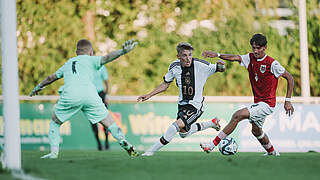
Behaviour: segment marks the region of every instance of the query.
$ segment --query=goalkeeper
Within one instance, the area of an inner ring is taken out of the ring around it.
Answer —
[[[112,52],[104,56],[93,56],[93,48],[90,41],[83,39],[78,41],[76,52],[77,56],[69,59],[66,63],[53,74],[49,76],[35,87],[29,96],[37,95],[39,91],[43,89],[44,87],[61,78],[64,78],[64,88],[53,113],[48,136],[50,141],[51,151],[50,153],[41,157],[42,158],[49,158],[54,159],[58,157],[59,151],[59,144],[60,136],[59,129],[62,124],[78,112],[82,111],[87,118],[94,124],[99,122],[107,129],[111,132],[112,136],[117,139],[121,147],[127,151],[130,156],[137,156],[138,154],[130,143],[126,139],[121,129],[116,124],[99,96],[93,83],[94,72],[99,70],[104,64],[111,62],[121,56],[133,50],[137,43],[132,40],[129,40],[125,42],[120,50]]]

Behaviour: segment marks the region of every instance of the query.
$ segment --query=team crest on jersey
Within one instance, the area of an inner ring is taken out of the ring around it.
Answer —
[[[261,73],[264,73],[266,70],[266,65],[261,65],[260,68]]]
[[[185,77],[185,82],[186,84],[190,84],[191,82],[191,78],[189,77]]]

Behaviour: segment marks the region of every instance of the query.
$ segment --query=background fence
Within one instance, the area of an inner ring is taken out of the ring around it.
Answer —
[[[117,124],[121,127],[129,140],[140,150],[144,150],[150,146],[165,132],[167,128],[176,118],[177,109],[176,96],[161,96],[153,97],[150,102],[144,103],[135,103],[136,96],[112,96],[108,98],[112,100],[110,108]],[[283,97],[278,97],[279,102],[273,114],[268,117],[264,126],[264,130],[269,136],[276,147],[281,151],[307,151],[311,150],[320,151],[320,110],[319,98],[310,98],[308,103],[301,103],[303,99],[296,97],[293,98],[293,104],[295,108],[294,116],[290,117],[286,116],[283,107]],[[43,150],[49,148],[47,135],[52,112],[57,96],[42,97],[42,96],[35,97],[31,102],[28,97],[22,96],[20,107],[20,122],[22,149],[39,149]],[[78,113],[74,118],[64,124],[60,129],[61,133],[62,149],[96,149],[96,143],[88,120],[84,117],[82,113]],[[230,119],[233,112],[253,101],[251,97],[220,97],[206,97],[205,111],[199,121],[206,121],[211,119],[216,116],[222,119],[221,123],[224,127]],[[162,150],[175,150],[200,151],[199,143],[207,141],[213,138],[217,133],[214,129],[209,129],[182,140],[177,134],[169,145]],[[259,144],[251,134],[251,126],[248,120],[244,120],[232,135],[238,142],[240,151],[263,151]],[[3,135],[2,104],[0,104],[0,142],[3,143]],[[114,139],[110,137],[111,145],[111,149],[118,149],[119,147]],[[100,125],[99,133],[100,139],[105,139]]]

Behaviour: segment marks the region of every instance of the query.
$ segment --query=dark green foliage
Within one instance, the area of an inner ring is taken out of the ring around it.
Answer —
[[[182,41],[191,42],[195,49],[194,56],[200,58],[201,52],[206,49],[233,54],[245,54],[251,51],[249,40],[254,33],[264,33],[268,39],[268,45],[267,54],[278,60],[295,77],[295,86],[294,95],[299,96],[301,92],[299,46],[299,29],[289,29],[287,36],[280,36],[277,30],[269,25],[271,21],[282,19],[276,15],[271,17],[269,10],[264,16],[260,9],[274,9],[280,6],[289,6],[294,12],[293,16],[285,17],[294,21],[298,28],[298,8],[288,1],[270,0],[249,1],[239,0],[212,1],[172,0],[161,1],[135,0],[130,1],[118,0],[92,0],[71,1],[65,0],[47,1],[17,0],[17,8],[19,67],[19,86],[20,94],[29,94],[33,87],[46,77],[54,72],[69,58],[75,55],[75,44],[79,39],[86,38],[84,17],[87,11],[91,11],[95,13],[94,21],[95,39],[92,41],[98,55],[102,55],[101,45],[111,39],[115,43],[115,47],[108,47],[107,52],[121,48],[121,44],[127,39],[136,38],[139,42],[138,48],[118,60],[107,65],[109,71],[112,95],[137,95],[147,93],[161,83],[170,63],[176,59],[176,53],[175,46]],[[216,74],[209,79],[205,89],[205,95],[243,95],[248,96],[252,95],[246,69],[235,63],[226,63],[226,72]],[[320,96],[320,65],[319,61],[320,56],[319,35],[320,14],[316,10],[320,8],[318,0],[308,0],[308,34],[311,96]],[[59,87],[64,81],[60,80],[53,85],[48,86],[40,95],[51,95],[56,94]],[[192,36],[187,36],[180,33],[181,28],[187,31],[184,25],[193,21],[197,27],[193,29]],[[201,20],[211,20],[215,27],[213,31],[198,25]],[[278,96],[284,96],[286,91],[286,82],[282,79],[279,85]],[[164,95],[176,95],[177,91],[174,82]],[[173,20],[175,23],[174,28],[168,31],[168,22]],[[137,21],[143,19],[147,20],[141,26],[137,26]],[[214,63],[216,59],[206,59]],[[104,11],[107,15],[100,12]]]

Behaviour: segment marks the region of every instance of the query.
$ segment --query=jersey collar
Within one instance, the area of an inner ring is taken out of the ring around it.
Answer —
[[[262,58],[261,59],[257,59],[257,61],[263,61],[266,57],[268,55],[264,54],[266,55]]]

